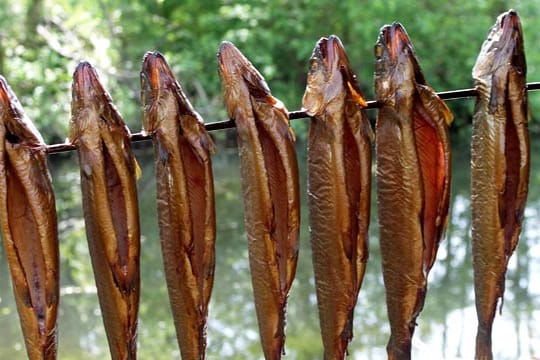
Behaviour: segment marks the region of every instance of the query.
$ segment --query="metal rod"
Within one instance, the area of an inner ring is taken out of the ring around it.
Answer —
[[[452,100],[475,97],[478,94],[474,88],[465,89],[446,91],[437,93],[440,98],[444,100]],[[234,121],[230,120],[225,120],[223,121],[218,121],[205,124],[205,128],[209,131],[221,130],[235,127]],[[51,154],[71,151],[76,150],[76,146],[67,143],[63,144],[59,144],[47,145],[47,153]],[[298,110],[289,112],[289,117],[291,120],[305,118],[309,118],[309,116],[304,110]],[[134,142],[150,140],[152,138],[148,135],[140,132],[131,135],[131,141]],[[533,91],[540,90],[540,82],[527,83],[527,91]],[[367,109],[374,109],[380,107],[380,104],[375,100],[367,101]]]

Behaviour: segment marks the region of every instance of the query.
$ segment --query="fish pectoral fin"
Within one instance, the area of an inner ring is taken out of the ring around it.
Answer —
[[[352,98],[355,103],[359,106],[363,108],[366,108],[368,104],[367,103],[367,102],[362,95],[358,92],[356,90],[349,80],[348,82],[347,80],[347,87]]]
[[[417,84],[416,88],[420,96],[420,98],[424,107],[434,114],[434,118],[438,118],[443,119],[446,125],[449,126],[453,122],[454,118],[452,113],[444,101],[427,85]]]
[[[430,102],[421,104],[414,107],[414,126],[416,147],[423,186],[423,209],[421,215],[421,219],[424,247],[424,269],[429,270],[434,262],[437,249],[445,228],[448,213],[449,179],[450,174],[449,163],[447,156],[448,140],[447,132],[440,130],[447,124],[440,124],[443,120],[437,115],[444,116],[446,106],[438,112],[439,104]]]
[[[215,147],[213,140],[206,131],[203,124],[200,123],[198,118],[189,114],[187,115],[181,115],[181,120],[180,120],[182,131],[184,137],[190,145],[191,148],[200,163],[204,163],[209,161],[210,154],[214,153]]]

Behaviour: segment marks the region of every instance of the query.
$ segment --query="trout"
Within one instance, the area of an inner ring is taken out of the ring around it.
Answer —
[[[521,25],[517,13],[511,10],[500,15],[487,36],[473,70],[473,76],[478,94],[474,112],[471,148],[471,191],[472,247],[476,307],[478,321],[476,344],[476,359],[492,359],[491,340],[491,333],[498,300],[503,297],[506,271],[509,259],[516,247],[519,239],[528,189],[530,153],[527,123],[528,119],[528,106],[526,84],[526,66]]]
[[[32,360],[57,359],[57,318],[59,299],[59,253],[56,209],[52,183],[46,160],[46,146],[40,134],[27,116],[18,100],[4,78],[0,76],[0,219],[7,261],[10,269],[16,303],[26,347],[28,358]]]
[[[263,77],[231,42],[223,42],[218,53],[219,70],[223,85],[223,94],[229,117],[235,121],[236,126],[241,169],[241,178],[244,201],[245,223],[248,240],[249,259],[256,310],[264,356],[268,360],[280,359],[284,352],[285,330],[285,312],[287,299],[296,269],[299,245],[299,189],[297,160],[294,146],[295,136],[289,124],[288,112],[282,103],[272,95]]]
[[[206,321],[214,277],[216,227],[213,178],[210,155],[214,152],[214,143],[206,131],[201,117],[193,108],[176,80],[165,59],[159,52],[152,52],[144,56],[141,74],[141,94],[144,115],[143,124],[143,131],[151,135],[154,143],[156,167],[157,198],[161,244],[166,278],[172,312],[182,359],[203,360],[206,356]]]
[[[80,169],[83,206],[87,237],[104,324],[112,359],[135,359],[140,283],[139,259],[140,255],[140,235],[136,183],[136,178],[140,171],[131,150],[129,131],[100,81],[94,68],[88,62],[82,62],[77,67],[73,76],[72,93],[72,114],[70,125],[69,141],[77,147]]]
[[[427,289],[427,276],[435,260],[439,243],[444,234],[448,218],[451,165],[448,126],[453,118],[446,105],[427,84],[416,59],[410,39],[401,24],[395,23],[381,29],[375,48],[375,85],[376,97],[381,107],[378,113],[376,127],[377,179],[377,197],[379,216],[381,256],[388,315],[391,333],[387,349],[388,359],[411,359],[411,344],[417,318],[423,307]]]
[[[353,335],[353,313],[363,278],[368,257],[368,231],[370,215],[371,167],[371,146],[373,135],[365,110],[367,104],[359,88],[356,77],[352,70],[344,48],[337,36],[319,39],[311,57],[306,89],[303,99],[303,107],[311,119],[308,141],[308,188],[310,217],[310,232],[317,299],[319,311],[320,325],[324,348],[324,360],[340,360],[345,358],[348,345]]]

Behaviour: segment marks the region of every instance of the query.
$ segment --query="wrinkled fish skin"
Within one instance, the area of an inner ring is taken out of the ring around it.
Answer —
[[[137,163],[131,151],[130,134],[121,117],[114,106],[110,97],[103,87],[94,68],[88,62],[83,62],[78,65],[73,76],[72,95],[72,114],[69,141],[78,148],[79,163],[81,171],[81,185],[87,237],[103,319],[112,359],[136,359],[136,342],[140,284],[139,264],[140,238],[136,184]]]
[[[360,91],[343,46],[337,36],[319,39],[311,58],[306,90],[303,99],[303,107],[312,118],[308,142],[308,189],[310,213],[310,233],[321,330],[324,347],[324,358],[328,360],[340,360],[346,357],[347,346],[353,335],[353,314],[368,258],[368,230],[370,214],[371,165],[371,143],[373,136],[369,121],[363,109],[366,103]]]
[[[56,209],[51,178],[47,167],[45,143],[32,123],[27,117],[15,95],[4,78],[0,76],[0,217],[6,255],[11,273],[15,298],[25,341],[28,358],[32,360],[43,359],[56,359],[57,349],[57,314],[59,299],[59,256]]]
[[[299,195],[298,170],[294,142],[294,135],[289,125],[288,113],[282,103],[271,95],[269,88],[260,74],[231,42],[223,42],[218,52],[219,71],[222,79],[224,99],[230,118],[235,120],[238,136],[238,144],[241,166],[241,176],[245,213],[245,223],[248,239],[250,267],[255,300],[255,304],[263,350],[266,359],[280,359],[284,349],[285,333],[284,335],[286,301],[295,274],[299,247]]]
[[[206,321],[214,277],[216,228],[213,179],[210,155],[214,152],[214,144],[204,127],[202,119],[193,109],[171,71],[164,57],[158,52],[145,54],[141,74],[142,99],[144,116],[143,130],[152,135],[155,148],[159,222],[161,242],[167,283],[178,341],[181,351],[182,359],[206,359]]]
[[[391,334],[387,349],[389,359],[410,359],[411,345],[416,319],[423,307],[427,286],[427,275],[435,259],[437,249],[446,227],[448,215],[450,176],[450,149],[447,126],[453,118],[447,107],[427,85],[418,64],[408,35],[399,23],[383,26],[375,47],[375,87],[377,99],[381,105],[376,124],[377,178],[377,196],[379,216],[381,256]]]
[[[491,331],[498,300],[503,297],[506,268],[510,257],[517,245],[522,223],[528,188],[530,152],[527,124],[528,120],[528,107],[526,85],[526,67],[521,26],[517,13],[512,10],[499,16],[483,45],[473,71],[473,76],[478,94],[473,122],[471,149],[472,248],[478,329],[476,341],[476,359],[492,359],[491,340]]]

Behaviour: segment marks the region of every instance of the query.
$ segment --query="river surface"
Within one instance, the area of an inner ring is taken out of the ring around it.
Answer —
[[[446,238],[441,244],[437,259],[429,278],[428,292],[423,312],[419,316],[413,344],[413,359],[473,359],[476,326],[470,244],[470,173],[469,146],[466,140],[453,144],[453,177],[450,219]],[[244,230],[238,159],[235,148],[222,146],[213,159],[216,199],[217,233],[215,285],[209,311],[208,326],[208,359],[262,359],[249,274],[246,237]],[[77,155],[72,153],[65,155],[56,154],[49,157],[57,201],[59,220],[61,263],[61,296],[59,318],[59,359],[107,359],[109,355],[90,263],[82,216]],[[529,197],[520,244],[510,261],[503,307],[494,321],[493,348],[496,359],[530,359],[540,357],[540,179],[539,141],[533,138],[533,159]],[[150,141],[135,144],[135,152],[144,173],[138,183],[142,237],[141,278],[141,298],[138,343],[140,359],[180,359],[164,279],[157,226],[153,154]],[[286,348],[288,359],[322,359],[322,353],[308,233],[306,197],[306,159],[305,142],[297,144],[300,165],[302,198],[301,248],[296,278],[290,295],[288,308]],[[383,359],[389,334],[379,252],[376,203],[373,191],[370,237],[370,256],[354,319],[354,338],[349,347],[350,359]],[[0,259],[0,359],[27,359],[14,303],[6,260],[2,251]]]

